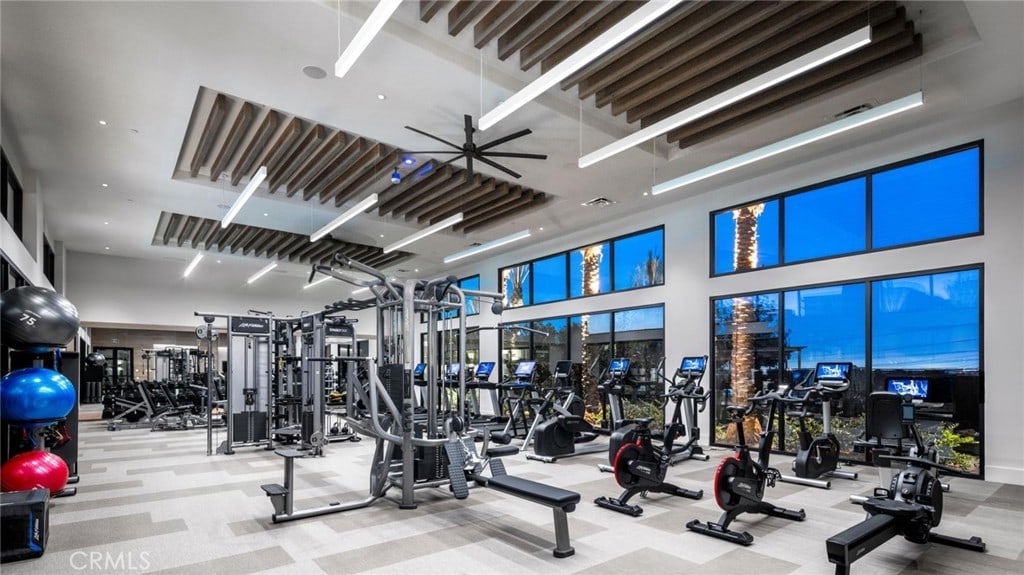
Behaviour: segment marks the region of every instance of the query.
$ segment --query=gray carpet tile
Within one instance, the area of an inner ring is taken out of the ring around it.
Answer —
[[[741,516],[732,526],[756,536],[749,549],[687,531],[684,524],[691,519],[716,520],[720,514],[710,486],[716,466],[730,449],[709,449],[710,461],[682,461],[669,470],[667,479],[679,486],[706,491],[701,501],[655,494],[630,500],[646,510],[638,519],[596,507],[592,502],[597,495],[618,496],[621,490],[611,474],[598,472],[596,465],[607,461],[605,454],[589,454],[549,464],[528,460],[521,454],[505,459],[509,473],[580,492],[583,499],[568,519],[576,556],[555,560],[551,510],[495,491],[473,487],[467,500],[455,500],[446,487],[416,490],[417,509],[399,510],[397,488],[367,508],[282,524],[271,523],[272,506],[259,485],[282,482],[283,463],[273,452],[252,448],[238,449],[234,456],[205,456],[206,436],[201,430],[176,433],[152,433],[146,429],[107,432],[102,422],[86,422],[82,425],[79,495],[52,501],[50,545],[42,558],[3,565],[4,575],[78,572],[83,560],[98,559],[104,573],[265,573],[285,575],[315,573],[421,574],[586,573],[745,573],[825,574],[833,571],[825,556],[825,539],[863,520],[863,510],[847,501],[850,494],[870,494],[880,475],[872,468],[860,467],[859,481],[834,480],[831,491],[782,483],[769,490],[766,499],[783,507],[807,509],[803,523],[765,516]],[[981,535],[990,547],[985,555],[934,545],[916,545],[896,537],[854,564],[853,575],[904,573],[1024,573],[1024,487],[953,478],[943,521],[936,531],[955,536]],[[373,442],[330,444],[326,457],[296,461],[295,508],[362,499],[367,492]],[[772,464],[786,471],[792,458],[773,457]]]

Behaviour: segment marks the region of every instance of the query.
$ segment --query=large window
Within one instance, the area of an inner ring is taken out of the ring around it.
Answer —
[[[953,239],[982,233],[982,142],[976,142],[892,165],[712,213],[712,276],[929,242]]]
[[[665,282],[664,228],[656,228],[560,253],[500,269],[499,280],[506,307],[513,308],[605,293],[661,285]]]
[[[0,192],[0,212],[10,225],[17,236],[23,240],[23,191],[16,175],[5,154],[0,149]]]
[[[939,449],[941,461],[970,474],[980,474],[983,433],[981,422],[981,268],[971,268],[933,273],[713,299],[714,335],[715,442],[728,444],[736,439],[724,411],[725,404],[743,404],[759,389],[790,386],[804,379],[819,361],[851,361],[855,366],[849,390],[833,405],[833,430],[841,442],[844,457],[857,458],[851,451],[854,439],[862,433],[865,401],[872,391],[888,391],[888,379],[904,377],[929,380],[928,392],[918,407],[918,427]],[[796,451],[796,420],[784,414],[777,423],[781,450]],[[756,437],[747,437],[749,443],[756,444]]]
[[[55,279],[55,254],[48,239],[44,234],[43,240],[44,256],[43,269],[45,277],[50,281],[51,285],[54,285]]]

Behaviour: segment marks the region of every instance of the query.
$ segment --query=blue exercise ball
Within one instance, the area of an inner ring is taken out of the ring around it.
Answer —
[[[50,289],[32,286],[23,286],[10,289],[0,294],[0,312],[5,343],[15,349],[36,349],[65,346],[70,340],[77,336],[79,325],[78,312],[74,305],[62,295]]]
[[[76,393],[73,385],[64,375],[49,369],[38,367],[30,367],[14,371],[0,378],[0,418],[8,422],[52,422],[66,417],[76,405]]]

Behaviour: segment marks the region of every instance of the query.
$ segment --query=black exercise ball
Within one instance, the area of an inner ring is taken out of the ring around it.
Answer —
[[[0,305],[4,338],[6,344],[17,349],[33,349],[64,346],[77,335],[79,325],[78,312],[74,305],[61,294],[45,288],[29,286],[22,286],[5,291],[0,297]]]
[[[87,355],[86,360],[87,364],[94,367],[100,367],[106,364],[106,357],[102,353],[94,351]]]

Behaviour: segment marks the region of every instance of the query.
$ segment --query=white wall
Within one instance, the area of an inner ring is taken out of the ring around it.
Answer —
[[[1024,100],[1017,101],[925,126],[878,141],[846,140],[845,144],[822,142],[813,149],[792,153],[775,162],[779,169],[747,181],[722,176],[723,187],[596,228],[547,240],[452,272],[460,277],[480,273],[482,290],[497,290],[497,268],[660,224],[665,224],[666,282],[662,287],[507,310],[501,319],[508,322],[660,303],[665,303],[666,351],[671,357],[709,352],[710,299],[717,296],[920,271],[970,264],[984,264],[984,329],[983,340],[985,383],[985,475],[990,480],[1024,484],[1024,434],[1019,422],[1024,406],[1024,256]],[[714,210],[980,139],[984,139],[984,235],[976,237],[709,279],[709,213]],[[481,359],[497,361],[497,332],[481,333]],[[485,310],[479,321],[486,324],[497,320]],[[608,208],[609,218],[618,217],[614,207]]]

